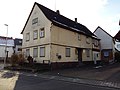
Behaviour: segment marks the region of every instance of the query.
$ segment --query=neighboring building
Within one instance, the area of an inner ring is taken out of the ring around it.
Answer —
[[[8,58],[12,56],[10,55],[12,55],[14,51],[13,52],[14,43],[14,39],[11,37],[7,37],[8,38],[6,39],[6,37],[1,36],[0,37],[0,60],[4,60],[4,59],[6,56],[5,51],[5,47],[7,46],[6,51],[7,49],[8,55],[7,53]],[[7,42],[7,44],[6,44],[6,40]]]
[[[117,51],[120,51],[120,31],[114,36],[115,42],[115,47]]]
[[[22,39],[15,38],[14,41],[14,53],[18,53],[22,52]]]
[[[35,3],[33,7],[25,25],[21,33],[23,34],[23,38],[22,49],[26,54],[26,56],[30,55],[35,59],[37,63],[47,63],[51,64],[60,63],[64,64],[67,63],[80,63],[86,61],[93,61],[93,58],[95,62],[99,60],[100,62],[100,53],[99,40],[88,28],[81,24],[77,22],[77,19],[74,20],[76,21],[73,21],[61,15],[59,11],[55,12],[37,3]]]
[[[101,39],[100,42],[101,46],[100,44],[101,50],[101,60],[104,60],[106,62],[110,62],[114,61],[114,56],[115,50],[114,45],[114,41],[113,37],[100,27],[98,26],[94,32],[94,33],[97,37]]]

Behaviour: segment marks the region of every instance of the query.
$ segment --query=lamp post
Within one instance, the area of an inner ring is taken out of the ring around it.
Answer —
[[[7,42],[8,30],[8,24],[3,24],[7,27],[6,38],[5,48],[5,52],[4,65],[4,69],[6,67],[6,63],[7,55]]]

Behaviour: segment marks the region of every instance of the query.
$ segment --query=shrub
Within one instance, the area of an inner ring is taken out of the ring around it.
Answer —
[[[20,54],[13,53],[10,60],[12,66],[14,66],[23,64],[25,60],[24,55],[23,53],[18,53]]]
[[[14,66],[18,63],[18,55],[14,53],[13,53],[10,60],[11,65]]]
[[[25,59],[25,58],[23,53],[19,53],[18,56],[18,64],[20,64],[20,65],[24,63]]]
[[[115,60],[117,60],[117,62],[120,62],[120,52],[116,52],[115,55]]]

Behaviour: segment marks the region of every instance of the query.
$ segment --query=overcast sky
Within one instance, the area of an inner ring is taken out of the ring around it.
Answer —
[[[78,18],[78,22],[84,25],[89,28],[92,32],[99,26],[101,27],[113,36],[120,30],[119,22],[120,16],[120,0],[0,0],[0,12],[1,10],[0,17],[0,36],[6,36],[7,27],[3,24],[8,24],[8,36],[16,38],[22,38],[22,35],[20,34],[24,26],[30,12],[33,6],[34,2],[37,2],[55,11],[58,10],[60,10],[60,14],[64,15],[64,16],[74,20],[74,18]]]

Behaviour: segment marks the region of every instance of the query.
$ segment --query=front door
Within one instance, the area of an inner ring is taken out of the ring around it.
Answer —
[[[77,49],[78,51],[78,62],[81,63],[82,63],[82,55],[83,49],[79,48]]]

